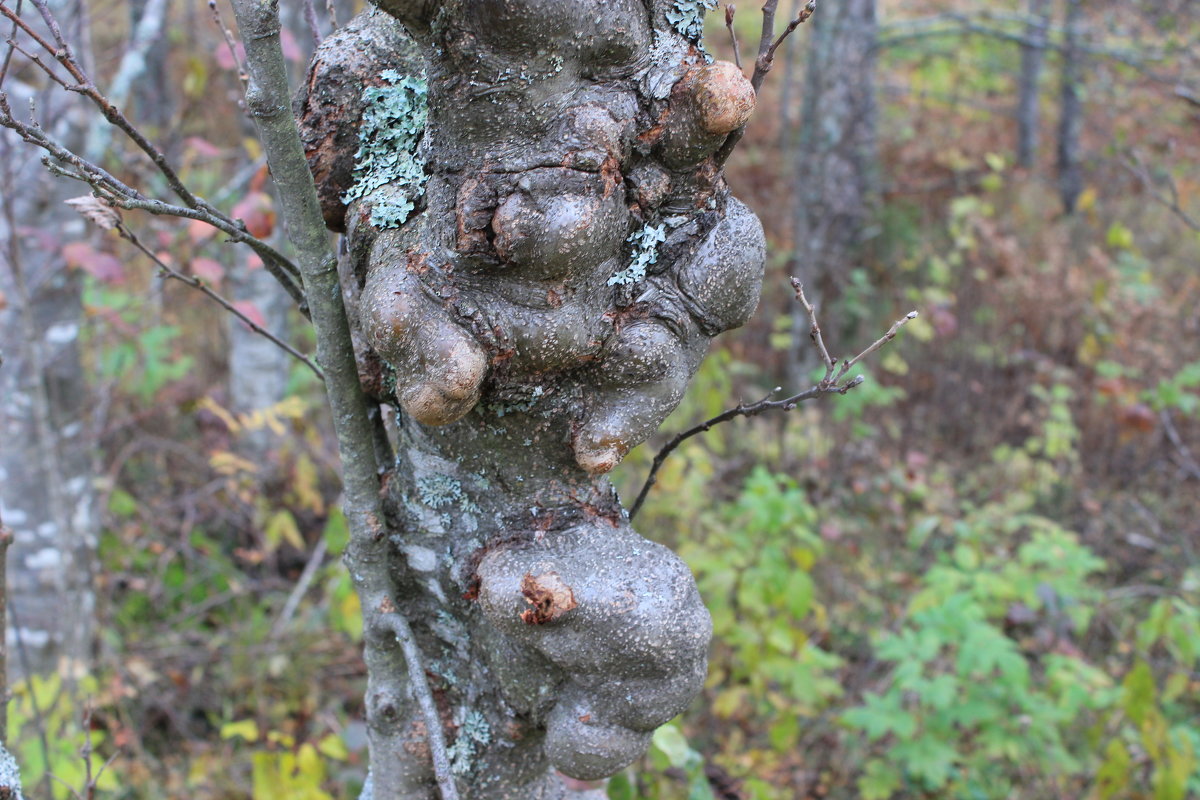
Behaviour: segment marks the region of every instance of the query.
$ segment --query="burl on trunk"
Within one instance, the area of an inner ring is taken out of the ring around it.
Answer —
[[[379,4],[325,41],[296,107],[329,228],[347,233],[341,271],[356,334],[363,383],[377,400],[401,409],[391,433],[397,456],[385,480],[397,605],[407,615],[427,656],[459,786],[471,800],[574,797],[559,775],[591,780],[613,774],[644,753],[653,730],[683,710],[703,685],[711,624],[688,569],[672,552],[634,532],[605,474],[657,428],[678,402],[714,335],[745,322],[757,304],[765,258],[761,224],[729,192],[711,156],[754,109],[754,91],[736,66],[709,60],[699,44],[705,0],[377,0]],[[435,791],[423,723],[408,698],[383,689],[373,674],[367,698],[374,797],[428,798]]]

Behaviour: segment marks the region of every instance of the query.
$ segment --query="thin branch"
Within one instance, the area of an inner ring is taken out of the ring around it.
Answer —
[[[758,50],[751,82],[756,94],[760,89],[763,82],[773,66],[775,54],[780,45],[795,31],[798,26],[808,20],[816,10],[818,0],[809,0],[794,19],[790,21],[783,31],[776,37],[774,31],[776,14],[779,0],[766,0],[762,8],[763,17]],[[743,125],[730,134],[714,156],[714,163],[719,170],[723,166],[744,134],[747,126]]]
[[[1184,224],[1193,231],[1200,232],[1200,221],[1183,209],[1179,192],[1174,180],[1169,175],[1165,181],[1166,187],[1166,194],[1158,189],[1158,184],[1135,151],[1130,151],[1124,165],[1134,176],[1138,178],[1154,199],[1169,210]]]
[[[824,342],[814,307],[807,299],[799,279],[791,278],[796,297],[808,314],[810,322],[810,338],[820,355],[827,372],[815,385],[801,392],[779,400],[772,399],[781,389],[777,388],[757,403],[740,404],[674,436],[659,451],[653,459],[649,473],[629,511],[631,521],[641,508],[651,488],[655,485],[658,473],[666,460],[684,441],[710,430],[716,425],[741,417],[754,417],[769,411],[792,411],[802,402],[831,394],[843,395],[864,382],[863,376],[858,375],[848,380],[842,381],[852,367],[896,337],[901,327],[918,316],[916,311],[910,312],[893,324],[886,333],[854,357],[843,361],[840,367],[830,354]]]
[[[155,253],[146,247],[123,222],[117,222],[115,228],[121,237],[128,241],[137,249],[149,258],[159,268],[161,277],[174,279],[199,291],[233,315],[250,328],[253,332],[262,336],[308,367],[318,378],[324,381],[324,375],[321,369],[306,356],[268,330],[260,326],[228,300],[197,277],[180,272],[165,262]]]
[[[230,229],[241,231],[234,239],[247,243],[262,257],[268,270],[284,287],[307,315],[307,309],[302,288],[285,275],[298,276],[298,271],[288,260],[268,245],[249,235],[241,224],[190,191],[170,165],[164,153],[151,143],[131,121],[102,93],[76,60],[45,0],[31,0],[50,30],[53,42],[40,35],[1,0],[0,14],[8,18],[65,68],[77,85],[65,87],[89,98],[109,123],[121,131],[150,159],[174,194],[179,197],[187,208],[207,213],[205,221],[229,233]],[[0,91],[0,124],[20,132],[7,106],[6,98]],[[145,199],[138,193],[114,180],[114,185],[119,184],[127,198]],[[96,174],[99,168],[89,164],[91,169],[82,168],[80,163],[68,160],[87,174]],[[48,66],[37,60],[37,64],[50,75]],[[45,149],[50,150],[43,142],[34,141]],[[50,142],[44,133],[40,139]],[[55,152],[56,157],[63,161],[63,156]],[[88,163],[74,155],[78,162]],[[212,223],[213,219],[220,220],[221,224]],[[26,141],[32,140],[22,134]]]
[[[233,241],[246,244],[263,259],[264,265],[307,315],[307,306],[304,293],[296,279],[299,275],[296,266],[274,248],[246,231],[244,225],[215,210],[206,202],[203,208],[175,205],[146,197],[97,165],[79,156],[54,140],[35,122],[31,125],[20,122],[12,114],[6,95],[0,90],[0,126],[13,130],[26,142],[42,148],[59,162],[74,168],[75,172],[63,169],[48,161],[43,161],[52,173],[86,183],[109,203],[126,210],[138,209],[154,214],[201,220],[224,232]]]
[[[1169,441],[1175,448],[1182,462],[1182,466],[1185,472],[1195,479],[1200,480],[1200,465],[1180,435],[1175,425],[1172,417],[1168,409],[1164,408],[1160,412],[1160,418],[1165,433]]]
[[[224,23],[218,4],[215,0],[208,0],[208,5],[216,25],[220,31],[233,61],[237,68],[239,80],[245,89],[248,83],[249,78],[238,52],[231,30]]]
[[[314,0],[304,0],[303,7],[304,17],[311,36],[314,48],[318,47],[322,40],[318,24],[315,8]]]
[[[736,12],[736,5],[727,3],[725,9],[725,24],[730,36],[734,56],[735,64],[739,70],[743,69],[740,53],[740,49],[738,40],[734,26],[734,19]]]
[[[306,593],[324,560],[328,546],[327,540],[323,536],[318,542],[301,573],[293,589],[272,626],[269,639],[275,640],[285,631],[301,600]]]
[[[459,800],[459,795],[456,787],[444,738],[440,734],[442,723],[430,689],[423,658],[407,619],[401,613],[386,613],[379,618],[379,623],[384,626],[393,634],[403,653],[412,689],[417,701],[428,732],[427,742],[430,748],[436,780],[443,800]]]
[[[310,300],[319,360],[327,375],[326,388],[343,469],[344,508],[351,536],[344,556],[364,613],[365,657],[376,686],[397,682],[405,667],[421,708],[442,800],[459,800],[449,766],[443,723],[433,703],[423,660],[406,619],[399,612],[392,597],[396,589],[390,573],[390,543],[384,521],[373,429],[360,379],[337,269],[337,259],[330,245],[313,178],[307,163],[296,122],[291,113],[286,64],[282,53],[277,5],[256,0],[232,0],[245,51],[250,78],[245,104],[257,127],[281,200],[281,209]],[[376,783],[376,797],[396,789]]]

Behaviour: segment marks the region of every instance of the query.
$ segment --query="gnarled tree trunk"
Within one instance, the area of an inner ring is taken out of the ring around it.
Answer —
[[[644,753],[653,730],[684,709],[702,686],[711,625],[688,569],[672,552],[636,534],[604,474],[651,434],[678,402],[714,334],[745,322],[757,303],[764,258],[764,239],[757,218],[731,196],[711,156],[752,111],[754,94],[733,65],[710,62],[698,45],[704,3],[674,0],[388,0],[328,38],[319,49],[297,111],[329,227],[348,234],[340,271],[357,341],[361,378],[375,400],[401,410],[390,436],[396,454],[383,479],[391,593],[425,653],[457,783],[471,800],[575,797],[560,775],[589,781],[611,775]],[[436,793],[424,723],[390,654],[368,648],[371,798],[430,798]]]

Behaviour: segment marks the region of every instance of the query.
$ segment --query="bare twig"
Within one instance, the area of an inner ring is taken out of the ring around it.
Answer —
[[[247,86],[249,78],[237,50],[236,44],[231,31],[225,24],[216,0],[208,0],[208,6],[217,27],[223,36],[226,46],[237,69],[239,81],[243,84],[243,89]]]
[[[172,191],[192,213],[175,215],[202,219],[230,235],[233,239],[250,245],[262,258],[267,269],[285,288],[306,314],[307,309],[295,266],[273,248],[249,234],[242,223],[231,218],[188,189],[160,150],[101,92],[74,56],[45,0],[30,0],[41,15],[51,33],[50,41],[38,32],[4,1],[0,0],[0,14],[12,21],[14,28],[27,35],[66,70],[74,84],[61,79],[38,57],[30,55],[31,61],[68,90],[84,95],[98,108],[105,120],[122,132],[148,157]],[[5,95],[0,91],[0,125],[12,129],[26,141],[41,147],[90,178],[87,182],[123,207],[122,201],[132,203],[145,202],[149,199],[117,180],[99,167],[76,155],[55,142],[34,124],[25,126],[13,117]],[[153,213],[169,213],[180,207],[162,203]]]
[[[738,40],[734,26],[734,20],[736,12],[736,5],[727,2],[725,9],[725,24],[730,36],[734,56],[735,64],[740,71],[743,68],[740,54],[740,49]]]
[[[120,236],[128,241],[151,260],[160,269],[160,276],[176,280],[199,291],[237,318],[254,332],[264,337],[308,367],[318,378],[324,381],[324,375],[321,369],[306,356],[272,333],[260,326],[228,300],[197,277],[180,272],[164,261],[155,253],[144,245],[132,231],[122,222],[118,222],[115,227]]]
[[[657,478],[657,474],[670,454],[686,440],[710,430],[715,426],[739,417],[754,417],[769,411],[791,411],[802,402],[831,394],[845,394],[865,380],[860,374],[848,380],[842,381],[852,367],[896,337],[900,327],[918,316],[917,311],[911,311],[892,325],[886,333],[853,358],[842,361],[840,368],[825,345],[814,307],[807,299],[799,279],[792,278],[791,283],[795,291],[795,296],[807,312],[810,320],[810,338],[819,353],[827,372],[817,384],[802,392],[777,400],[771,398],[781,390],[777,388],[761,400],[750,404],[740,404],[674,436],[658,452],[652,462],[650,471],[629,511],[629,519],[633,518],[640,509]]]
[[[1136,152],[1130,151],[1124,166],[1138,178],[1156,201],[1168,209],[1184,224],[1192,230],[1200,232],[1200,220],[1194,217],[1182,208],[1179,192],[1174,180],[1168,175],[1165,181],[1166,189],[1165,193],[1158,188],[1159,182],[1155,180]]]
[[[762,7],[763,18],[758,49],[751,81],[752,86],[757,94],[767,74],[772,70],[776,50],[798,26],[809,19],[816,10],[817,0],[809,0],[778,36],[774,34],[775,20],[779,0],[767,0]],[[722,167],[744,134],[747,126],[743,125],[731,133],[714,156],[714,162],[718,168]]]
[[[304,0],[303,7],[304,17],[311,36],[314,48],[319,46],[322,40],[318,25],[315,8],[314,0]]]
[[[293,589],[271,628],[270,639],[277,639],[286,629],[300,602],[311,584],[324,560],[329,545],[323,536],[318,542],[301,573]]]
[[[1194,479],[1200,480],[1200,465],[1180,435],[1171,415],[1168,409],[1164,408],[1160,412],[1160,417],[1166,437],[1175,448],[1179,456],[1183,470]]]
[[[391,632],[403,651],[411,686],[416,697],[428,734],[427,741],[430,748],[436,780],[443,800],[460,800],[451,768],[450,760],[442,733],[442,722],[431,692],[425,670],[424,660],[407,619],[401,613],[386,613],[379,618],[379,623]]]

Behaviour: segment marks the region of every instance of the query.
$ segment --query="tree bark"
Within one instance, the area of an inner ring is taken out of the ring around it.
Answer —
[[[799,277],[816,305],[840,276],[854,267],[876,190],[875,40],[877,31],[876,0],[849,0],[822,6],[813,19],[807,73],[803,85],[803,102],[796,175],[793,275]],[[797,346],[789,367],[789,381],[802,386],[813,363],[809,348]],[[809,322],[802,308],[792,309],[794,331],[805,331]]]
[[[1057,149],[1057,165],[1060,197],[1066,214],[1073,213],[1079,196],[1083,189],[1083,178],[1080,160],[1080,141],[1082,122],[1082,105],[1080,95],[1083,55],[1081,51],[1082,21],[1082,0],[1066,0],[1065,34],[1061,73],[1060,96],[1060,113]]]
[[[1027,168],[1032,167],[1036,161],[1040,128],[1040,79],[1045,58],[1047,30],[1049,24],[1050,0],[1029,0],[1028,9],[1030,20],[1027,27],[1028,43],[1021,44],[1021,63],[1019,76],[1017,118],[1018,128],[1018,165]]]
[[[711,157],[753,110],[753,90],[732,64],[709,64],[697,44],[702,5],[664,0],[391,0],[338,31],[321,45],[296,108],[328,225],[348,235],[340,270],[357,348],[359,374],[373,401],[399,408],[391,435],[397,453],[382,482],[385,561],[349,557],[351,572],[383,597],[392,619],[409,619],[427,673],[406,672],[381,642],[367,647],[371,778],[367,798],[431,798],[437,790],[420,690],[430,682],[455,784],[471,800],[581,798],[560,776],[592,781],[613,774],[643,754],[654,729],[684,709],[703,684],[711,625],[688,569],[672,552],[636,534],[604,474],[653,431],[678,402],[714,334],[745,322],[758,301],[765,246],[759,221],[730,194]],[[413,129],[420,141],[413,153],[398,145]],[[363,600],[369,615],[380,606],[377,594]]]
[[[13,537],[8,564],[9,623],[6,636],[16,657],[10,661],[14,678],[66,668],[67,675],[76,675],[90,663],[95,604],[91,576],[98,529],[93,481],[93,429],[89,419],[89,394],[80,360],[79,338],[83,324],[80,275],[68,269],[62,253],[63,246],[86,235],[84,219],[62,202],[78,189],[64,180],[41,181],[39,162],[21,154],[6,130],[0,134],[0,241],[4,266],[0,271],[0,341],[4,342],[0,380],[0,503]],[[47,93],[37,103],[41,123],[65,141],[79,141],[82,128],[74,99]],[[10,80],[13,103],[29,106],[20,84]],[[37,226],[20,227],[16,220],[37,220]]]

